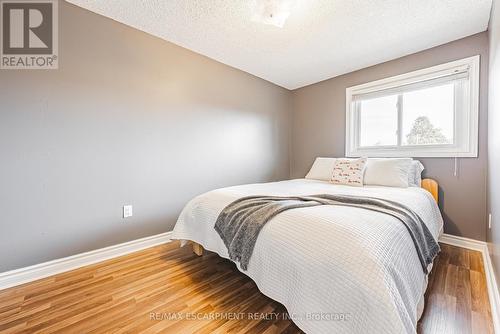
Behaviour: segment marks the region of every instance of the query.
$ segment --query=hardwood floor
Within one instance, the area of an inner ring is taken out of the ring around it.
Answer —
[[[212,253],[199,257],[193,254],[190,247],[179,248],[178,242],[174,242],[16,287],[0,291],[0,333],[159,333],[297,333],[301,332],[292,322],[286,319],[286,310],[282,305],[261,294],[250,279],[239,272],[231,262],[223,259]],[[419,324],[419,333],[487,333],[493,331],[481,253],[442,244],[442,250],[431,274],[426,298],[427,302],[423,317]],[[248,314],[268,317],[263,319],[249,319]],[[242,319],[228,319],[228,314],[238,318],[238,314],[246,314]]]
[[[418,327],[419,333],[493,333],[492,320],[483,262],[481,253],[443,244],[441,244],[441,252],[435,261],[434,266],[429,278],[428,288],[425,296],[426,300],[426,306]]]

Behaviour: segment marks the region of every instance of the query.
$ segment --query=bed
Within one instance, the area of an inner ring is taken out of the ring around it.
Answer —
[[[427,275],[423,272],[412,240],[408,232],[401,223],[391,216],[358,208],[326,205],[316,207],[288,210],[274,217],[260,232],[247,270],[239,269],[255,281],[260,291],[286,307],[292,320],[303,330],[308,333],[415,333],[418,320],[423,310],[424,295],[427,285]],[[183,210],[175,226],[172,238],[192,242],[194,252],[201,256],[203,249],[215,252],[225,258],[229,258],[227,248],[214,229],[214,225],[221,210],[235,200],[245,196],[258,195],[289,196],[323,194],[336,194],[356,196],[370,196],[399,202],[416,212],[422,219],[437,241],[442,232],[443,223],[437,204],[437,183],[429,179],[423,180],[422,187],[399,188],[376,186],[354,187],[333,184],[323,181],[307,179],[296,179],[287,181],[236,186],[210,191],[191,200]]]

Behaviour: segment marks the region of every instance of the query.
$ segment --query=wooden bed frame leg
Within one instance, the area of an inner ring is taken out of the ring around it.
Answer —
[[[203,247],[199,244],[195,242],[194,241],[192,245],[193,251],[196,255],[201,256],[203,255]]]

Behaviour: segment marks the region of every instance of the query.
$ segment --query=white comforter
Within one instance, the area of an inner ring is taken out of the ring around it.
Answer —
[[[417,306],[423,296],[427,281],[411,238],[403,224],[395,218],[381,213],[350,207],[328,206],[313,207],[289,210],[276,216],[264,226],[257,240],[246,274],[253,279],[263,293],[285,305],[295,323],[303,330],[308,333],[415,333],[418,316]],[[213,227],[220,211],[235,199],[250,195],[277,195],[345,194],[377,197],[397,201],[411,208],[420,215],[436,239],[441,232],[443,222],[438,208],[431,195],[422,188],[356,187],[340,186],[320,181],[299,179],[288,181],[238,186],[215,190],[196,197],[185,206],[173,231],[173,239],[192,240],[228,259],[227,248]]]

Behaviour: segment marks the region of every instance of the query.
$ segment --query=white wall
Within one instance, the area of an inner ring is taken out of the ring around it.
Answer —
[[[487,234],[488,240],[497,277],[500,277],[500,74],[500,5],[498,1],[494,1],[489,29],[490,60],[489,67],[489,101],[488,124],[488,208],[492,215],[492,227]]]

